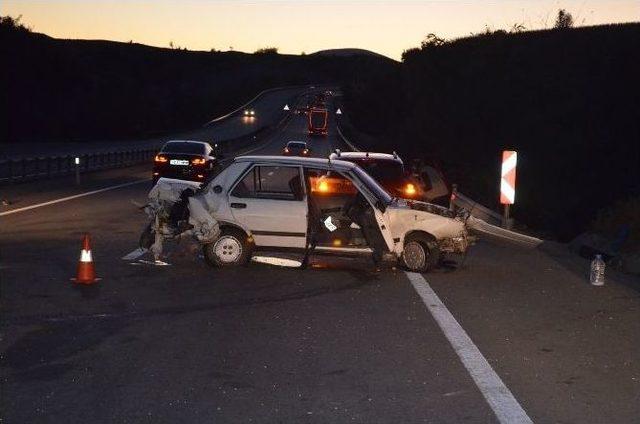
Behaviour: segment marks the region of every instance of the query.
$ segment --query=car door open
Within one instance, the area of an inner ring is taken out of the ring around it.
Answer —
[[[269,247],[304,248],[306,244],[307,230],[307,203],[304,193],[299,166],[269,165],[255,165],[248,170],[232,189],[229,196],[229,203],[234,219],[243,225],[252,235],[257,247]]]

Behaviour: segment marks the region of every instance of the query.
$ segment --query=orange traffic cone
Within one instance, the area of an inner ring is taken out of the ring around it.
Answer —
[[[83,240],[80,258],[77,269],[77,277],[74,279],[75,283],[84,284],[88,285],[93,284],[97,281],[95,274],[94,264],[92,258],[90,243],[90,238],[89,234],[85,234]]]

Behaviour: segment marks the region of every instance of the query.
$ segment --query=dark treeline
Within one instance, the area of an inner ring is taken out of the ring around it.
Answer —
[[[501,31],[448,42],[430,36],[419,48],[406,51],[397,70],[372,72],[346,87],[346,102],[352,123],[360,130],[375,136],[380,142],[376,149],[398,149],[408,157],[418,156],[441,163],[450,180],[459,184],[462,191],[492,207],[497,207],[500,155],[503,148],[519,151],[515,217],[535,228],[547,230],[565,240],[586,228],[599,210],[619,200],[640,195],[640,24],[621,25],[552,30],[509,34]]]
[[[0,125],[1,142],[107,139],[140,137],[192,128],[236,108],[263,90],[278,86],[328,82],[339,83],[379,63],[393,61],[372,56],[347,57],[279,55],[274,49],[264,49],[254,54],[235,52],[195,52],[177,48],[157,48],[133,43],[54,39],[42,34],[33,33],[8,18],[4,18],[0,27],[0,52],[3,62],[0,72],[4,116]]]

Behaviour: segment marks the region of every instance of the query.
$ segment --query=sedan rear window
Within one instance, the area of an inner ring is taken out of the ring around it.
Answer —
[[[205,145],[201,143],[181,142],[167,142],[162,149],[162,152],[167,153],[176,153],[199,154],[205,154]]]
[[[289,142],[288,145],[289,148],[303,149],[306,148],[306,143],[300,142]]]

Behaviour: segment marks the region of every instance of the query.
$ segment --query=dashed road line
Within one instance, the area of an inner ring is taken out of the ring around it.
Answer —
[[[11,210],[0,213],[0,216],[4,216],[22,212],[29,210],[46,206],[63,202],[87,196],[116,189],[129,186],[146,182],[149,183],[149,179],[145,179],[117,185],[108,187],[79,194],[66,197],[45,202]]]
[[[533,423],[530,418],[501,379],[493,369],[465,331],[449,311],[421,274],[406,272],[408,278],[448,340],[458,356],[498,419],[500,423]]]

